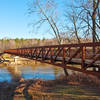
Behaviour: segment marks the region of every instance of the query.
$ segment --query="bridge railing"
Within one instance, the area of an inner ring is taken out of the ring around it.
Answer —
[[[25,57],[30,59],[34,59],[39,61],[48,63],[57,65],[58,66],[65,67],[73,70],[82,71],[94,71],[99,72],[100,70],[100,42],[95,42],[97,43],[88,43],[72,44],[65,44],[59,45],[43,46],[31,47],[25,48],[11,49],[3,51],[6,53],[13,54],[18,56]],[[77,64],[81,66],[77,68],[76,66],[72,66],[72,64],[76,65]],[[95,47],[95,52],[93,52],[93,48]]]

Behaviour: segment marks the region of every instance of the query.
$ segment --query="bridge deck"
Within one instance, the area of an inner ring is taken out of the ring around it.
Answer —
[[[6,50],[5,49],[4,53],[7,53],[23,57],[31,59],[33,59],[43,62],[59,66],[65,68],[66,68],[77,71],[83,72],[88,74],[97,75],[95,76],[100,76],[100,42],[95,42],[97,43],[89,43],[73,44],[62,45],[46,46],[32,47],[26,48],[22,48]],[[80,66],[80,68],[77,68],[77,66],[73,66],[73,64],[79,64]],[[95,48],[95,52],[92,51],[93,48]]]
[[[78,58],[72,58],[72,60],[67,64],[72,64],[70,63],[77,64],[81,64],[82,63],[82,59]],[[88,65],[90,63],[94,60],[90,59],[92,60],[88,59],[85,59],[84,62],[84,64]],[[96,60],[98,61],[94,61],[96,62],[92,64],[95,66],[100,66],[100,60]],[[61,61],[62,63],[63,57],[58,57],[57,56],[56,61]],[[71,57],[65,57],[65,62],[67,62],[70,58]],[[49,56],[48,56],[44,59],[48,60],[52,57]],[[37,58],[39,59],[39,57],[42,61],[42,55],[41,55]],[[52,56],[53,59],[55,59],[56,56]],[[35,56],[34,57],[35,59]]]

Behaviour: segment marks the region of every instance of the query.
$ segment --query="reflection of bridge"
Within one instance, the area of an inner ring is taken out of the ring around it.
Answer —
[[[31,59],[34,59],[38,61],[47,63],[62,67],[63,68],[65,68],[77,71],[82,72],[89,74],[96,75],[96,76],[100,76],[100,42],[95,42],[97,43],[89,43],[73,44],[56,45],[50,46],[40,46],[36,47],[22,48],[6,50],[5,49],[4,53],[7,53],[23,57]],[[95,52],[92,51],[93,46],[95,48]],[[77,66],[78,65],[80,66]]]

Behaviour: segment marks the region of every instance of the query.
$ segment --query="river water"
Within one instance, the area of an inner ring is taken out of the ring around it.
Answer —
[[[47,64],[42,63],[36,63],[38,64],[33,64],[29,65],[31,64],[23,65],[19,64],[21,65],[9,65],[11,66],[2,65],[0,68],[0,82],[8,81],[9,83],[13,78],[17,77],[21,77],[27,79],[38,79],[49,80],[53,80],[57,78],[62,75],[64,75],[63,69],[62,68]]]
[[[31,63],[21,64],[22,63],[18,64],[10,64],[9,62],[9,65],[3,65],[5,64],[0,65],[0,80],[1,84],[3,82],[5,83],[3,84],[13,82],[13,79],[16,80],[16,78],[21,77],[19,78],[30,79],[39,79],[48,80],[52,80],[59,79],[60,75],[62,77],[64,74],[65,76],[63,69],[64,68],[62,68],[48,64],[42,63],[36,62],[38,63],[34,63],[30,64]],[[26,100],[26,97],[22,96],[21,97],[19,96],[14,96],[10,98],[13,98],[13,100]],[[2,97],[0,93],[0,100],[6,96],[5,93],[5,91],[3,90],[4,92],[2,93]],[[47,99],[42,99],[45,100]],[[29,100],[28,98],[27,100]]]

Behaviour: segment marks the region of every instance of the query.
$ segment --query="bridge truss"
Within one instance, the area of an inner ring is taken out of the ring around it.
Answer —
[[[67,44],[57,45],[43,46],[31,47],[25,48],[21,48],[5,50],[4,53],[6,53],[22,57],[31,59],[46,63],[58,66],[64,68],[72,70],[81,72],[93,75],[98,76],[100,77],[100,42],[95,42],[97,43],[89,43],[73,44]],[[95,48],[95,52],[93,52],[93,48]]]

